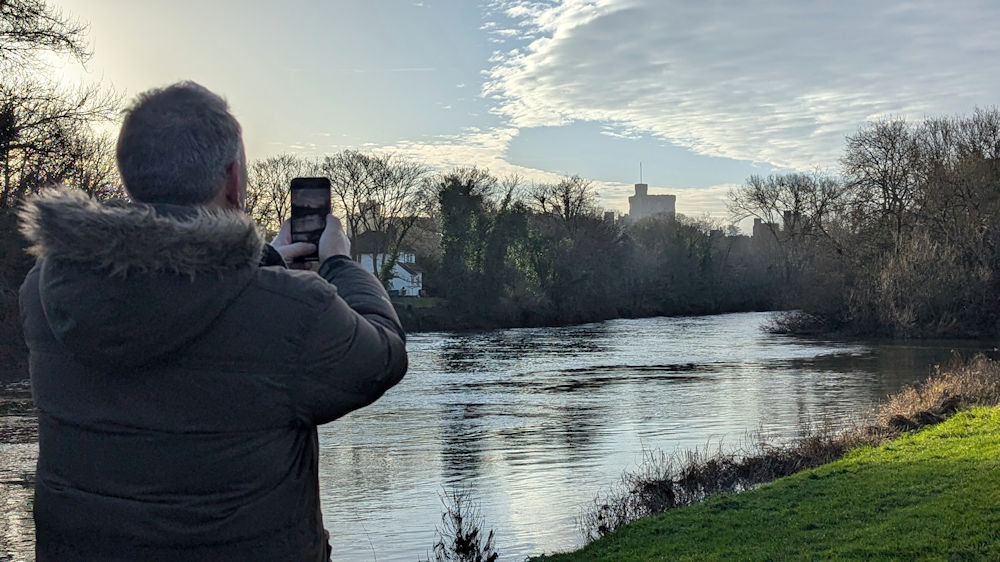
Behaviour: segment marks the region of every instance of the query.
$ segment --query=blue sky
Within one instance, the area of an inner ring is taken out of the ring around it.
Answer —
[[[441,169],[474,164],[501,174],[518,173],[531,182],[553,181],[568,173],[594,179],[606,207],[624,211],[641,163],[652,193],[676,193],[680,213],[725,217],[725,192],[751,174],[817,169],[836,171],[844,139],[868,119],[891,115],[911,118],[968,113],[976,106],[997,105],[1000,77],[1000,3],[991,0],[810,2],[801,0],[706,2],[658,0],[568,0],[560,1],[384,0],[288,1],[241,0],[51,0],[65,12],[89,24],[94,56],[84,70],[70,64],[59,70],[67,81],[102,81],[132,97],[144,89],[193,78],[226,97],[243,125],[250,158],[286,152],[315,156],[348,148],[395,151]]]

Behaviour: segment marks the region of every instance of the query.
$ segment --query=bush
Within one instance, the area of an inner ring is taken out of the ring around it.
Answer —
[[[433,557],[428,557],[428,562],[495,562],[499,556],[493,545],[494,533],[492,529],[484,534],[484,521],[477,505],[466,490],[454,490],[441,497],[446,511],[442,514],[442,527],[436,529],[438,540],[433,547]]]

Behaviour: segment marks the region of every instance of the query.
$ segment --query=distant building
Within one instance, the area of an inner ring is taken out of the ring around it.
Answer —
[[[397,262],[392,269],[392,276],[389,280],[387,289],[391,296],[408,297],[419,297],[422,291],[423,269],[416,264],[415,254],[412,249],[401,248]],[[355,240],[352,249],[355,260],[359,262],[364,269],[376,275],[389,258],[385,252],[389,245],[388,237],[384,232],[369,231],[359,235]]]
[[[780,230],[776,223],[767,223],[757,217],[754,220],[752,232],[752,238],[758,240],[765,240],[770,241],[775,238]]]
[[[783,230],[788,233],[801,233],[804,226],[801,213],[787,210],[783,212]]]
[[[635,185],[635,195],[629,197],[629,221],[634,222],[648,217],[660,215],[668,220],[675,220],[676,216],[675,206],[676,200],[676,195],[648,195],[648,185],[643,183],[639,183]]]

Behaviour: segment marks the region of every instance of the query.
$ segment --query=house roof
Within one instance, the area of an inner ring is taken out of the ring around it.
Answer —
[[[390,244],[390,238],[387,233],[378,231],[367,231],[358,235],[353,242],[352,249],[355,255],[368,254],[376,254],[385,252]],[[413,249],[405,246],[399,249],[403,252],[413,253]]]
[[[404,263],[400,262],[397,265],[405,270],[412,275],[420,274],[424,272],[424,269],[420,266],[414,263]]]
[[[387,233],[376,231],[366,231],[355,238],[352,249],[358,254],[372,254],[382,252],[388,247],[389,239]]]

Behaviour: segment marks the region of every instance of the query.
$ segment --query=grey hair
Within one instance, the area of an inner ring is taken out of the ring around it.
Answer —
[[[241,126],[230,112],[226,100],[196,83],[187,81],[141,93],[125,112],[116,150],[118,166],[125,187],[134,200],[149,203],[169,203],[183,205],[196,205],[209,201],[219,193],[225,181],[230,164],[242,158]]]

